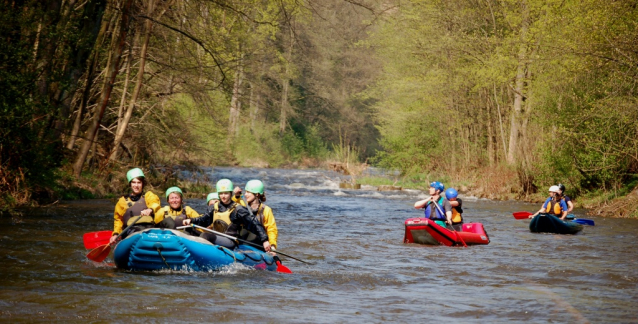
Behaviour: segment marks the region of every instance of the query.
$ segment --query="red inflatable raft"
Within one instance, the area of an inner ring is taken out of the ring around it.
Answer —
[[[468,245],[489,244],[489,237],[481,223],[467,223],[462,225],[462,231],[452,231],[437,224],[432,220],[425,218],[410,218],[405,221],[405,226],[404,243],[414,243],[434,245],[438,245],[442,244],[448,246],[463,246],[461,239]]]

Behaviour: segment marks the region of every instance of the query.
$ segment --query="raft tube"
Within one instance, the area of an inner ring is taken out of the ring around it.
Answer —
[[[529,227],[530,231],[536,233],[544,233],[567,234],[575,234],[584,229],[582,225],[572,221],[566,222],[555,216],[550,214],[541,213],[534,217],[531,221]]]
[[[272,256],[251,246],[245,245],[240,245],[233,250],[213,244],[202,238],[190,235],[176,230],[152,228],[132,234],[118,244],[114,251],[114,257],[115,265],[121,269],[136,271],[148,271],[165,269],[203,271],[216,270],[234,263],[240,263],[250,267],[274,271],[278,268]]]
[[[435,221],[425,218],[410,218],[405,221],[404,243],[414,243],[432,245],[463,246],[463,241],[468,245],[485,245],[490,243],[489,237],[481,223],[466,223],[462,225],[462,230],[456,232],[436,224]]]

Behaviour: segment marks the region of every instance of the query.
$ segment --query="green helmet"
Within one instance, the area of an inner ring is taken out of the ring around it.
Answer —
[[[262,194],[263,196],[264,192],[264,185],[262,181],[258,180],[251,180],[246,183],[245,190],[248,192]]]
[[[217,193],[226,192],[232,192],[234,187],[232,181],[231,181],[228,179],[222,179],[218,181],[216,185],[216,189]]]
[[[182,190],[178,187],[171,187],[167,189],[165,195],[166,195],[166,199],[168,199],[169,195],[176,192],[180,194],[180,196],[183,196],[183,194]]]
[[[128,171],[126,176],[129,183],[135,178],[144,178],[145,176],[143,172],[140,168],[135,168]]]
[[[215,193],[209,193],[207,197],[207,204],[212,200],[219,200],[219,196],[217,192],[213,192]]]

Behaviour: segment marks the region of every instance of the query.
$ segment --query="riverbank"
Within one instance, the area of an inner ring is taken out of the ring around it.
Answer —
[[[541,203],[548,197],[542,189],[530,194],[522,194],[517,173],[506,168],[486,168],[471,174],[462,176],[458,175],[454,176],[432,173],[408,175],[401,175],[397,172],[390,172],[361,165],[349,168],[356,171],[352,175],[346,169],[335,167],[339,163],[313,161],[288,165],[283,169],[325,169],[339,172],[350,176],[349,184],[371,186],[376,187],[380,190],[413,189],[427,192],[430,181],[441,181],[449,188],[456,188],[461,194],[493,200]],[[85,174],[79,180],[74,178],[69,171],[63,168],[58,171],[58,180],[49,188],[41,188],[29,196],[28,200],[23,197],[18,200],[5,192],[2,201],[2,210],[11,212],[15,207],[51,205],[63,200],[93,199],[100,198],[115,199],[129,191],[124,175],[127,169],[115,167],[108,172]],[[153,166],[144,170],[149,183],[148,188],[162,198],[165,188],[179,185],[187,198],[205,199],[207,194],[214,191],[213,179],[209,179],[207,174],[195,166]],[[628,186],[621,190],[588,192],[574,198],[575,207],[589,209],[588,214],[605,217],[638,218],[638,186],[631,191]],[[377,172],[370,172],[373,168]],[[567,194],[571,196],[568,188]]]

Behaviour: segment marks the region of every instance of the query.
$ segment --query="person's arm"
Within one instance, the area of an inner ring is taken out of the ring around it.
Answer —
[[[230,218],[231,222],[235,224],[244,226],[246,230],[247,230],[256,235],[262,243],[265,251],[269,252],[271,247],[264,226],[254,217],[250,217],[250,213],[246,207],[241,206],[237,206],[235,212],[231,213]]]
[[[165,208],[161,208],[158,212],[155,213],[154,220],[155,224],[158,224],[164,220],[166,211]]]
[[[426,207],[428,203],[428,202],[432,201],[432,197],[428,197],[428,198],[421,200],[417,201],[414,205],[415,209],[421,209]]]
[[[263,225],[267,233],[269,243],[276,249],[277,243],[278,231],[273,213],[271,208],[265,205],[264,212],[264,223]]]
[[[570,199],[567,203],[568,208],[567,213],[572,213],[573,209],[574,209],[574,205],[572,201]]]
[[[114,214],[114,229],[111,237],[109,243],[113,243],[116,239],[118,235],[122,232],[123,226],[123,216],[127,209],[127,205],[125,200],[122,196],[118,201],[115,207]]]
[[[158,212],[161,208],[160,198],[152,192],[151,191],[147,191],[144,198],[146,203],[147,209],[143,210],[140,214],[143,216],[149,216],[154,214]]]
[[[201,215],[196,211],[190,207],[188,206],[186,206],[185,209],[185,213],[188,219],[189,218],[199,218]]]
[[[561,200],[560,204],[562,212],[561,214],[561,218],[559,219],[563,220],[565,219],[568,213],[567,210],[567,205],[564,200]]]
[[[452,207],[450,201],[446,199],[443,203],[443,205],[445,212],[446,218],[446,222],[451,225],[452,225]]]
[[[549,197],[544,203],[540,209],[535,213],[528,218],[532,218],[538,215],[538,214],[546,211],[546,208],[548,203],[551,199],[551,197]]]
[[[184,219],[183,224],[185,226],[192,224],[204,227],[206,227],[211,226],[214,213],[214,205],[209,205],[205,213],[201,216],[194,218],[188,218]]]

